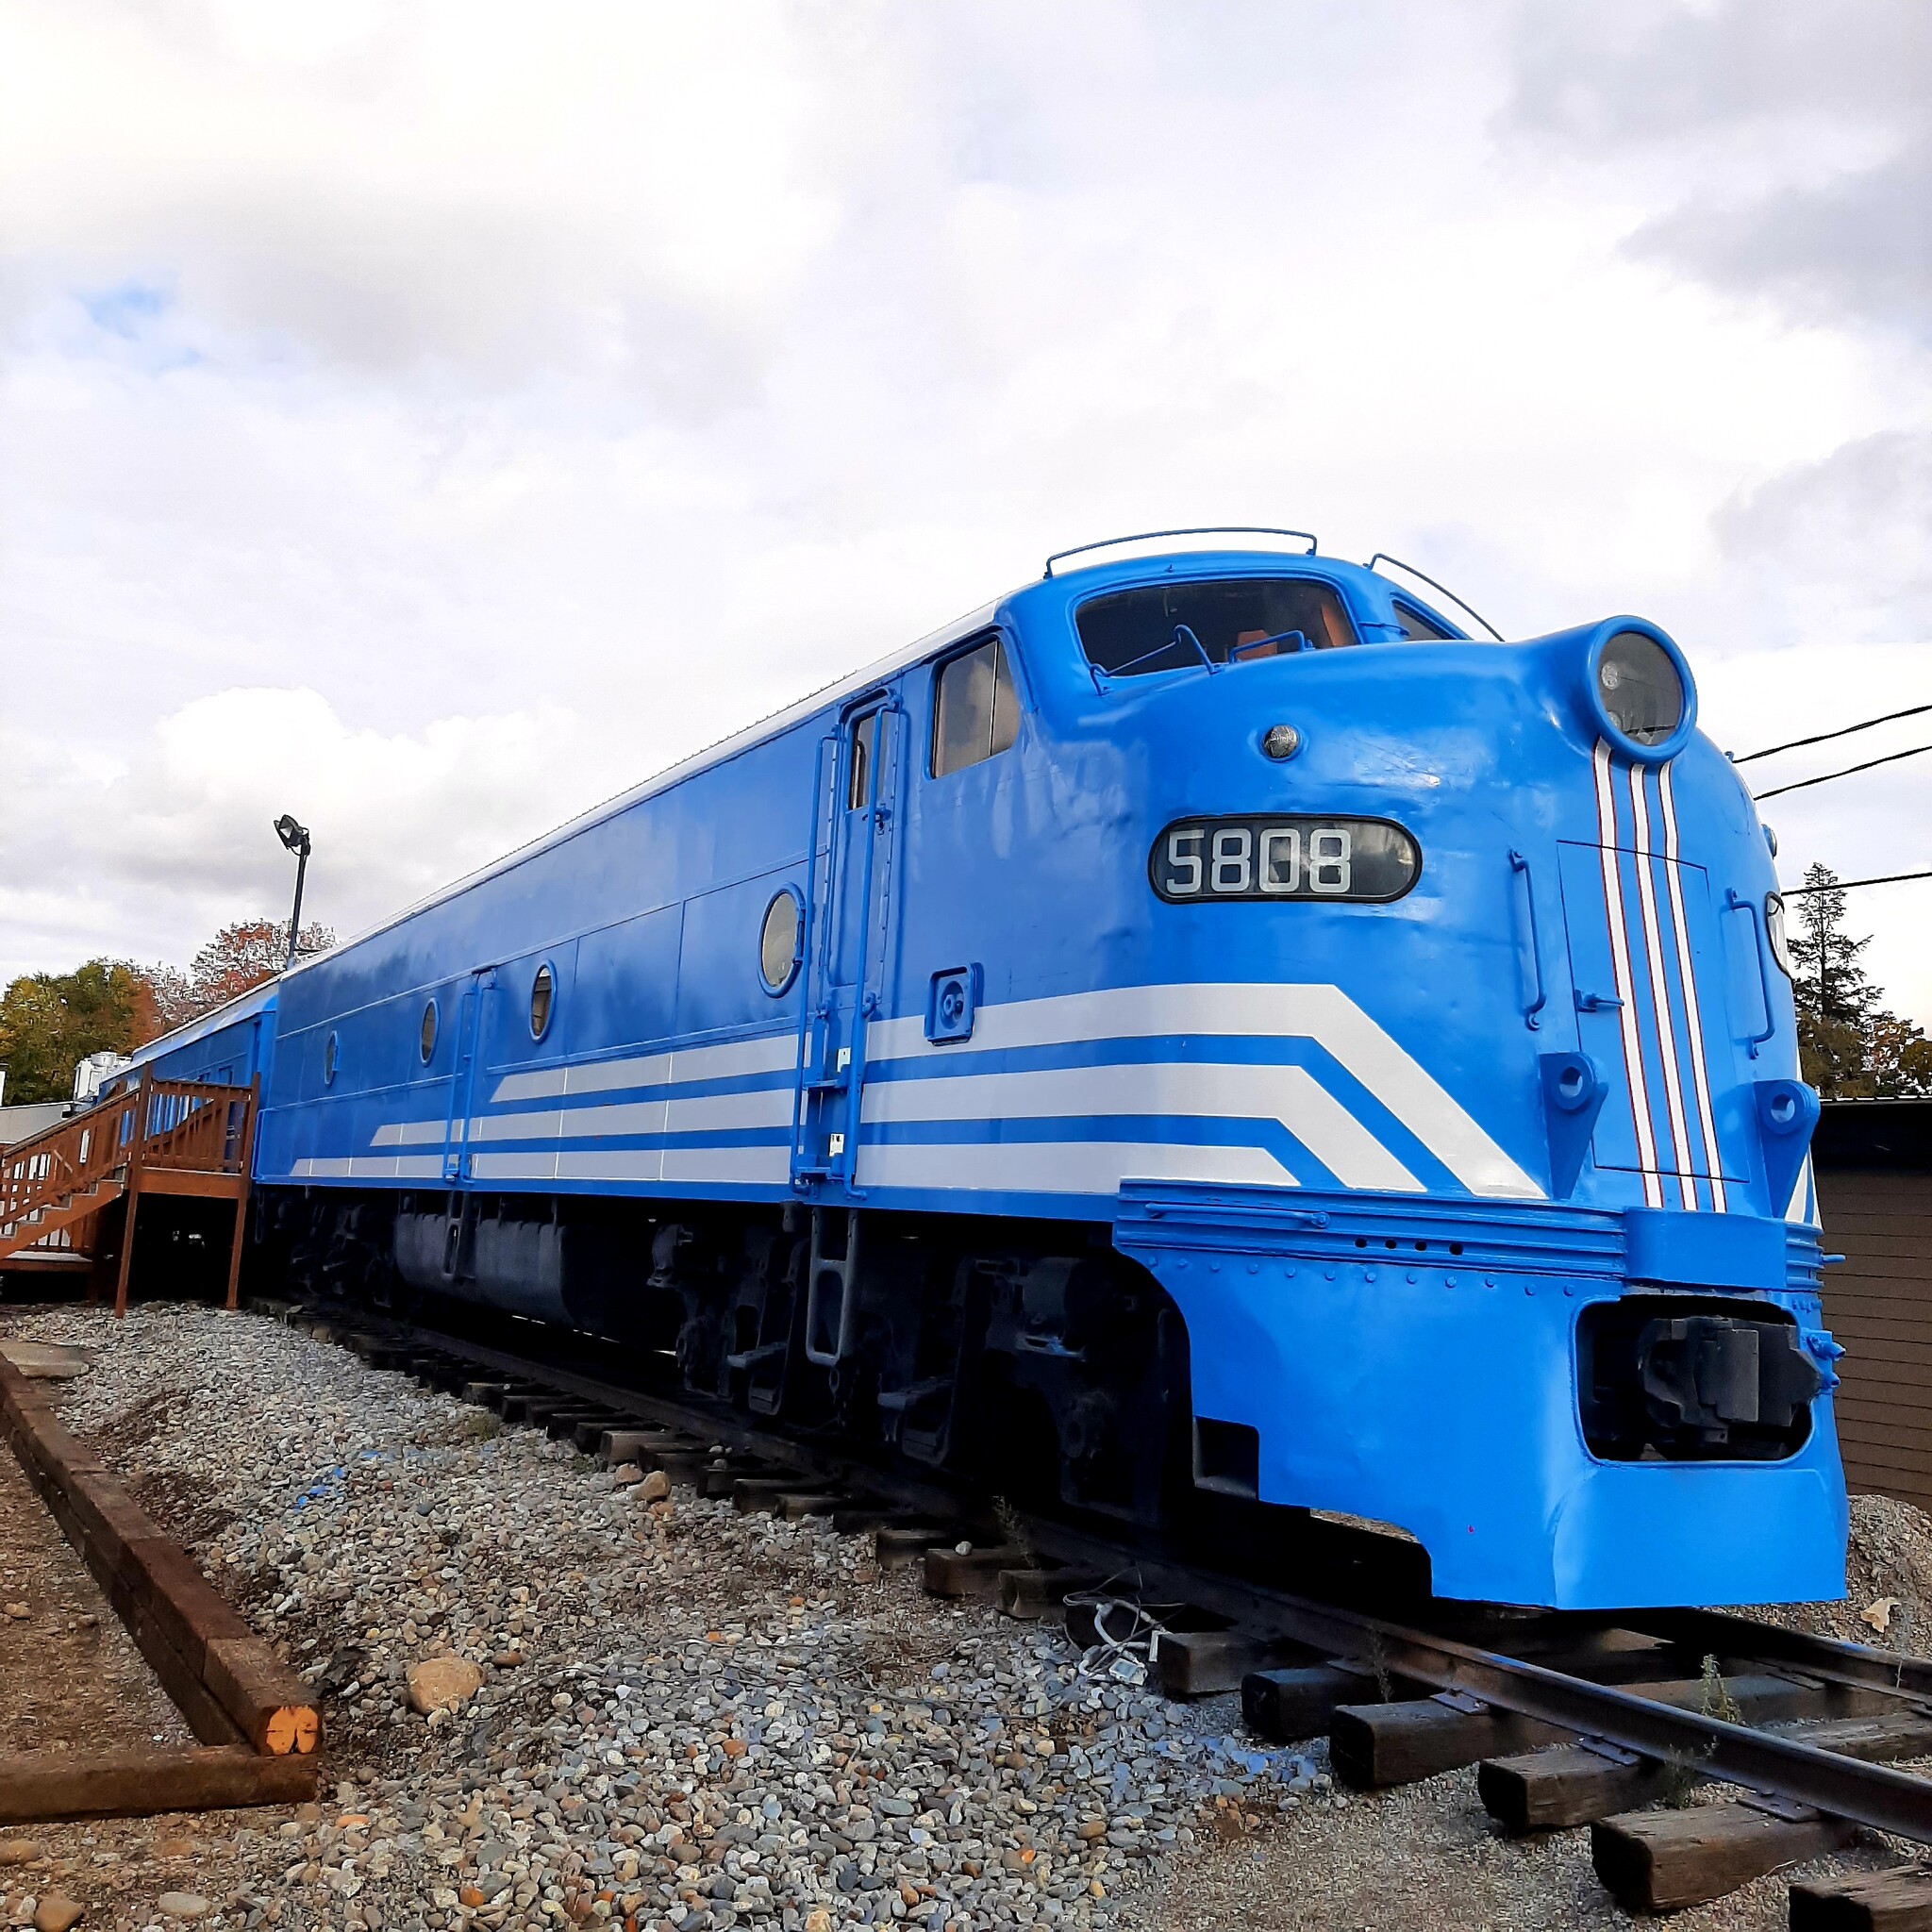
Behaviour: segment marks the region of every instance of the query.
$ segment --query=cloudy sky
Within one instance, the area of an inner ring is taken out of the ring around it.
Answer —
[[[290,876],[268,821],[288,808],[315,828],[310,908],[343,933],[684,753],[1032,575],[1046,550],[1115,531],[1223,520],[1311,526],[1332,552],[1409,556],[1518,636],[1628,609],[1660,620],[1693,654],[1710,730],[1738,752],[1932,697],[1932,11],[1919,0],[1710,0],[1699,5],[921,0],[918,5],[264,5],[257,0],[0,0],[0,974],[110,954],[181,960],[223,920],[282,909]],[[1774,802],[1788,881],[1819,858],[1849,876],[1932,864],[1932,758]],[[1932,882],[1857,895],[1873,967],[1897,1006],[1932,1024]],[[1786,778],[1932,739],[1924,719],[1781,762]]]

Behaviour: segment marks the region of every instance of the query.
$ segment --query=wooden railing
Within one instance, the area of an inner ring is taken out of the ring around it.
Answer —
[[[186,1191],[233,1192],[232,1180],[245,1184],[258,1099],[257,1090],[201,1082],[154,1079],[144,1074],[137,1087],[0,1153],[0,1256],[39,1243],[36,1228],[52,1216],[71,1222],[75,1206],[92,1214],[125,1192],[139,1191],[142,1173],[156,1175],[160,1191],[182,1191],[181,1182],[169,1186],[161,1176],[197,1176],[214,1185]],[[48,1225],[44,1237],[49,1247],[69,1245]]]
[[[0,1237],[12,1236],[21,1222],[95,1185],[111,1180],[125,1164],[141,1097],[139,1089],[8,1148],[0,1161]]]

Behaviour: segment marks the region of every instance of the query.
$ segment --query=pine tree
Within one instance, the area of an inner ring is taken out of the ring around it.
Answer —
[[[1883,996],[1859,961],[1872,938],[1853,938],[1845,927],[1845,894],[1831,868],[1816,863],[1807,869],[1798,908],[1798,929],[1789,934],[1803,1076],[1825,1098],[1901,1097],[1932,1091],[1932,1044],[1920,1028],[1880,1006]]]

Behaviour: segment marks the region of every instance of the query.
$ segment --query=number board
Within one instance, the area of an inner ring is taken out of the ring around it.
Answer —
[[[1149,858],[1150,880],[1157,894],[1170,903],[1281,899],[1320,899],[1385,903],[1403,897],[1421,874],[1421,853],[1410,834],[1391,821],[1311,816],[1255,816],[1182,820],[1162,831]]]

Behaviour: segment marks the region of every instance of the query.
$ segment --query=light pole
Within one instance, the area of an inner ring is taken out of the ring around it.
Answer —
[[[284,814],[275,822],[275,828],[284,847],[297,857],[297,869],[285,969],[294,959],[298,939],[307,861],[311,850],[310,833],[291,815]]]

